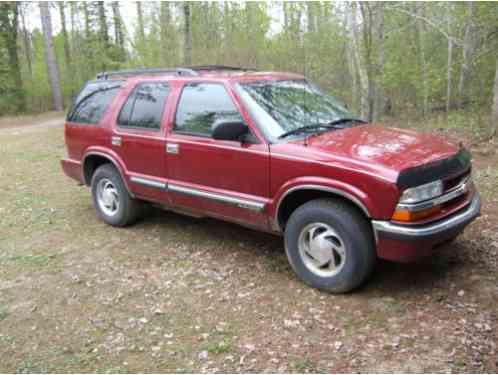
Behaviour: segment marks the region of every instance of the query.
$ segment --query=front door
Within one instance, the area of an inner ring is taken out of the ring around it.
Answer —
[[[268,222],[265,213],[269,195],[269,154],[267,144],[250,133],[245,142],[214,140],[211,136],[211,128],[215,120],[230,119],[245,121],[251,127],[250,119],[243,118],[229,90],[220,82],[198,82],[185,84],[180,92],[173,126],[168,133],[167,144],[168,188],[173,204],[192,210],[207,213],[212,216],[261,228],[267,228]]]

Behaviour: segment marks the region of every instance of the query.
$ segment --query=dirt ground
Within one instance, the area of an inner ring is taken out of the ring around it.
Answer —
[[[112,228],[96,218],[88,189],[79,186],[63,175],[58,161],[65,153],[61,118],[52,116],[9,123],[2,119],[0,125],[0,372],[380,372],[498,372],[498,310],[498,193],[498,158],[494,144],[480,144],[474,147],[475,167],[474,175],[483,197],[483,214],[454,243],[441,248],[435,256],[420,263],[405,265],[380,261],[373,277],[365,287],[352,294],[336,296],[322,293],[305,286],[294,275],[287,263],[281,239],[218,221],[193,219],[157,210],[135,226],[123,229]]]

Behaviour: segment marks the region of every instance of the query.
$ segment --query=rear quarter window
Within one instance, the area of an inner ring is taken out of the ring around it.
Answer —
[[[105,82],[88,82],[78,95],[67,117],[67,121],[82,124],[92,124],[97,125],[102,117],[117,94],[123,83],[122,81],[109,81]]]

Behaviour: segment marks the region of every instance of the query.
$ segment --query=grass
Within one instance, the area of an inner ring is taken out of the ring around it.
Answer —
[[[0,133],[0,192],[0,372],[200,372],[277,372],[282,365],[290,372],[374,372],[388,361],[406,362],[406,355],[381,346],[388,338],[405,333],[421,337],[432,334],[436,325],[443,333],[462,330],[461,319],[467,319],[466,327],[473,327],[474,317],[465,315],[465,309],[449,310],[433,298],[431,287],[413,285],[413,280],[426,279],[425,285],[437,285],[438,293],[451,297],[455,290],[465,289],[465,296],[458,301],[464,304],[469,297],[479,308],[481,319],[497,310],[488,297],[497,281],[496,273],[488,273],[486,279],[467,283],[467,276],[482,272],[471,263],[461,262],[467,268],[451,270],[451,263],[441,256],[447,280],[442,280],[437,264],[426,270],[405,265],[380,270],[370,287],[345,296],[332,296],[310,289],[292,275],[280,239],[215,220],[198,220],[156,210],[144,220],[128,228],[111,228],[96,218],[88,190],[62,175],[58,160],[63,154],[63,133],[59,127],[20,135]],[[442,357],[456,347],[467,365],[456,371],[472,371],[471,358],[456,336],[436,335],[423,350],[410,352],[410,363],[429,361],[423,355],[432,348],[444,348]],[[498,179],[497,169],[492,164],[477,172],[479,184],[493,196],[493,185]],[[376,355],[362,357],[361,365],[353,365],[348,349],[360,356],[373,346]],[[393,297],[378,310],[372,309],[371,301],[378,300],[380,295]],[[446,372],[448,363],[445,359],[432,363],[435,372]],[[335,340],[345,343],[339,352],[330,346]],[[459,243],[464,252],[477,253],[467,245]],[[285,327],[284,320],[298,321],[297,326]],[[280,361],[276,364],[268,360],[269,352]],[[201,351],[210,353],[207,359],[198,358]],[[432,319],[419,317],[429,311]],[[324,367],[323,363],[334,363],[333,368]],[[497,371],[489,366],[488,373]]]
[[[1,335],[0,333],[0,346],[3,345],[11,345],[15,342],[15,338],[11,336],[7,335]],[[2,320],[1,318],[0,321]]]
[[[231,342],[227,341],[219,341],[221,342],[214,343],[210,343],[204,346],[203,345],[203,349],[208,351],[208,353],[215,354],[217,355],[227,353],[231,351],[232,350],[232,346]]]
[[[7,318],[8,314],[8,312],[0,309],[0,322],[6,318]],[[4,337],[9,337],[10,336],[6,336]],[[1,336],[3,337],[5,336]]]
[[[0,264],[6,262],[10,262],[14,263],[19,266],[24,267],[42,267],[47,266],[50,262],[56,258],[56,253],[51,255],[20,255],[16,256],[0,257]]]
[[[312,360],[308,358],[304,358],[296,357],[291,359],[291,366],[293,370],[298,372],[299,373],[326,373],[328,372],[324,369],[323,369],[316,365],[316,363]]]

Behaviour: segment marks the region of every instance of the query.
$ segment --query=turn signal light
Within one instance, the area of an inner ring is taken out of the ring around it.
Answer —
[[[397,209],[392,216],[392,220],[407,222],[412,222],[421,220],[441,212],[441,206],[435,206],[429,208],[417,211],[401,210]]]

